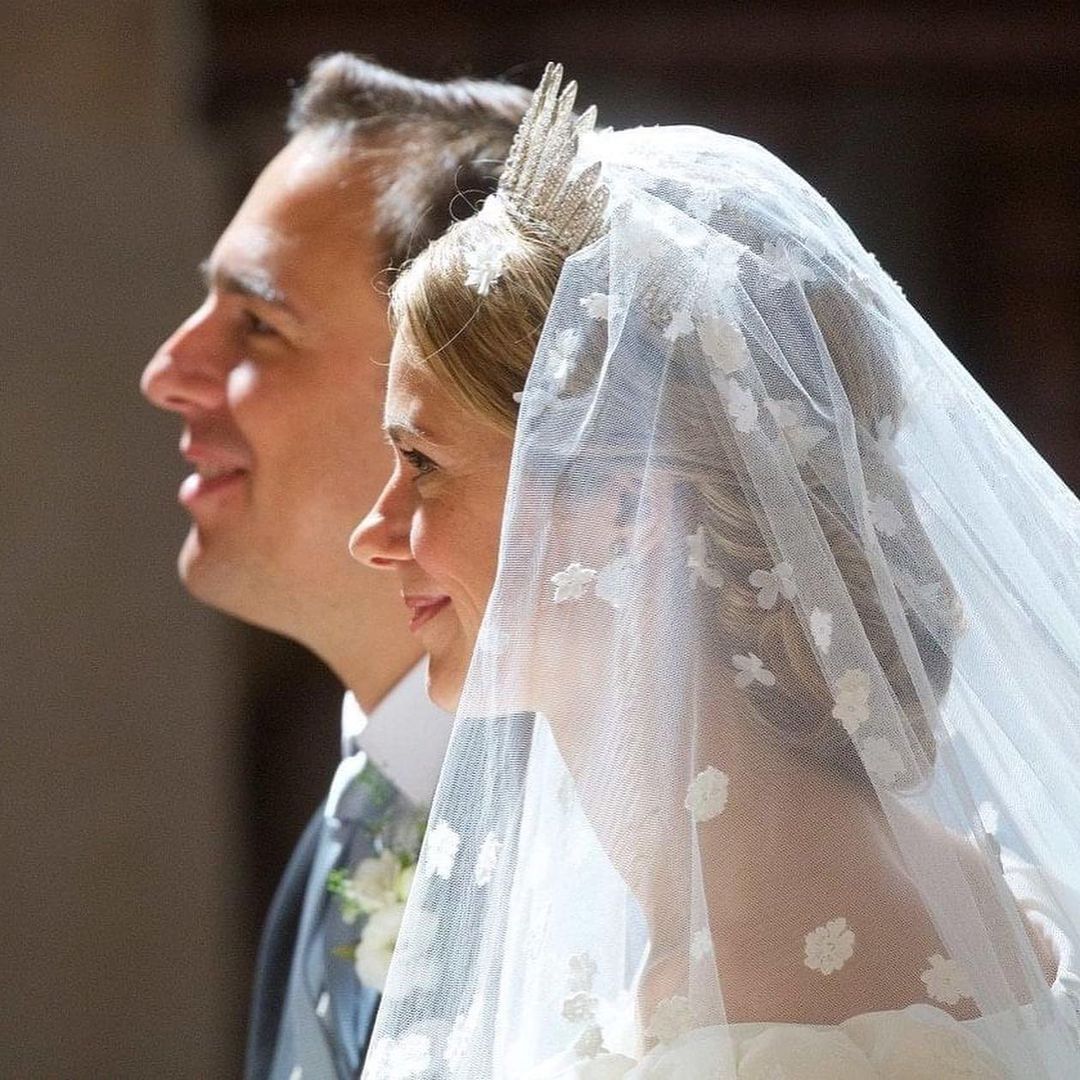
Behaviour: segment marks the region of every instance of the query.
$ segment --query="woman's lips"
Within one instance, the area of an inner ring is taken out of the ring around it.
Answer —
[[[451,603],[450,596],[403,596],[404,601],[411,614],[409,629],[414,632],[433,618]]]

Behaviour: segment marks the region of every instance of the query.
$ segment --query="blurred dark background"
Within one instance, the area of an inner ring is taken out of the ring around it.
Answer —
[[[181,473],[175,425],[140,402],[135,385],[143,362],[200,298],[195,268],[265,162],[279,148],[290,89],[316,54],[348,48],[419,76],[494,75],[532,86],[548,58],[562,60],[608,124],[695,123],[750,137],[784,158],[835,205],[948,345],[1073,488],[1080,488],[1080,305],[1080,10],[1070,5],[780,4],[473,3],[237,0],[52,3],[9,0],[0,16],[0,214],[2,362],[0,499],[8,541],[0,567],[0,895],[3,989],[0,1001],[0,1077],[226,1077],[238,1074],[251,965],[264,908],[299,830],[321,798],[337,757],[340,686],[300,648],[198,609],[175,583],[173,564],[185,524],[172,498]]]

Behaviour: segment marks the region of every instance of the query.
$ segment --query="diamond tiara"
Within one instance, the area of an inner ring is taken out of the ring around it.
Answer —
[[[561,89],[563,66],[550,62],[516,133],[497,190],[498,198],[515,224],[526,233],[543,237],[568,255],[597,239],[605,230],[604,214],[609,192],[600,180],[601,162],[595,162],[570,179],[581,135],[592,132],[596,118],[596,106],[591,106],[578,118],[572,113],[578,85],[573,80]]]

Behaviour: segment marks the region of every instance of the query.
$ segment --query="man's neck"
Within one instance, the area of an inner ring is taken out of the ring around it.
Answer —
[[[282,630],[316,654],[353,693],[364,712],[369,714],[397,684],[421,659],[423,651],[407,627],[406,614],[397,591],[391,593],[384,590],[373,595],[351,596],[346,603],[339,602],[316,610],[306,610],[293,628]]]

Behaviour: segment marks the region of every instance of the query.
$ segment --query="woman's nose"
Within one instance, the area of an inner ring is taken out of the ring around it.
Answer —
[[[410,536],[412,499],[402,489],[402,481],[396,469],[373,506],[352,532],[348,545],[351,556],[357,561],[372,568],[391,569],[400,563],[411,559]]]

